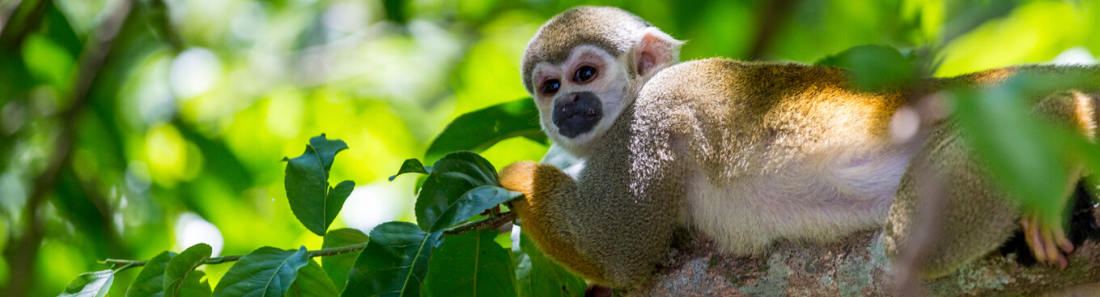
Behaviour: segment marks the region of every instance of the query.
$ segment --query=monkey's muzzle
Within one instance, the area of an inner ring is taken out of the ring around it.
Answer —
[[[589,131],[598,124],[602,116],[602,104],[597,96],[590,92],[577,92],[563,95],[555,101],[552,117],[553,122],[559,129],[559,134],[571,138]]]

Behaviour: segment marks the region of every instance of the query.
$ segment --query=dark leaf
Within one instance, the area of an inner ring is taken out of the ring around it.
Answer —
[[[480,186],[465,193],[461,197],[445,207],[436,220],[431,229],[427,230],[429,232],[441,231],[447,228],[463,222],[484,211],[502,203],[522,197],[523,193],[511,191],[495,186]]]
[[[479,230],[449,237],[444,242],[439,250],[435,252],[429,264],[428,276],[425,281],[424,290],[426,296],[516,296],[516,286],[512,260],[508,251],[495,242],[494,237],[499,233],[495,230]]]
[[[398,173],[390,177],[388,181],[393,181],[396,177],[406,173],[410,173],[431,174],[431,167],[424,167],[418,159],[412,158],[404,161]]]
[[[188,278],[197,267],[210,257],[211,253],[211,247],[203,243],[199,243],[188,248],[170,259],[168,264],[165,268],[162,285],[164,296],[180,296],[181,289]]]
[[[114,274],[114,270],[106,270],[91,272],[80,274],[77,278],[70,282],[66,288],[59,296],[66,297],[66,296],[85,297],[102,297],[107,294],[113,281]]]
[[[180,290],[179,296],[192,297],[208,297],[212,295],[211,288],[208,279],[203,279],[205,272],[196,270],[189,276],[183,285]]]
[[[464,150],[480,152],[505,139],[520,136],[526,137],[540,143],[546,143],[547,139],[540,126],[538,109],[531,97],[519,100],[503,103],[461,115],[449,124],[431,144],[425,155],[425,163],[431,163],[449,153]]]
[[[520,242],[521,251],[516,256],[517,269],[516,273],[519,290],[519,296],[529,297],[556,296],[583,296],[586,285],[583,279],[567,270],[551,260],[521,231]]]
[[[349,271],[354,264],[356,257],[356,253],[346,253],[343,254],[321,257],[322,266],[328,276],[338,288],[343,288],[346,284]],[[344,228],[330,231],[324,236],[323,248],[337,248],[366,242],[370,239],[359,230],[350,228]]]
[[[432,248],[440,240],[441,232],[426,233],[413,224],[405,222],[389,222],[378,226],[370,234],[370,241],[365,249],[358,256],[348,276],[348,281],[342,295],[346,297],[357,296],[395,296],[412,297],[419,296],[422,282],[427,273],[429,260],[432,254]]]
[[[214,296],[284,296],[297,276],[298,270],[310,262],[308,251],[303,245],[296,252],[269,247],[262,247],[244,256],[232,266],[220,280],[214,291]]]
[[[415,207],[418,225],[425,231],[434,232],[450,226],[439,226],[439,222],[442,216],[464,195],[472,189],[482,186],[497,184],[497,174],[495,168],[486,160],[475,153],[463,151],[449,154],[435,163],[432,173],[427,178],[418,195]]]
[[[297,277],[291,287],[287,292],[285,296],[298,297],[321,297],[338,296],[341,292],[326,275],[326,273],[317,262],[310,260],[309,263],[298,271]]]
[[[311,139],[304,152],[301,156],[291,159],[284,159],[287,163],[285,178],[285,186],[287,195],[292,211],[302,224],[313,233],[322,236],[335,218],[354,186],[352,181],[343,181],[329,192],[328,175],[336,154],[342,150],[347,149],[347,145],[342,140],[326,140],[324,134]]]
[[[158,297],[163,296],[163,281],[165,270],[171,258],[177,255],[174,252],[166,251],[149,260],[138,275],[131,284],[126,293],[126,297]]]

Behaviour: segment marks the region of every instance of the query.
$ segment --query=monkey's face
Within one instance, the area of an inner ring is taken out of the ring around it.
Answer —
[[[600,48],[589,45],[582,45],[573,49],[568,58],[560,64],[545,62],[537,64],[533,70],[534,98],[540,110],[541,123],[544,129],[553,140],[573,152],[603,134],[611,125],[623,109],[633,98],[628,91],[632,86],[628,63],[625,59],[619,59]]]

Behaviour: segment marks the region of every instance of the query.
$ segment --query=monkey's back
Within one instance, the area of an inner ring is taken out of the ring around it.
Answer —
[[[891,115],[904,103],[901,93],[870,93],[857,91],[847,85],[847,73],[835,68],[792,64],[750,63],[724,59],[707,59],[687,62],[662,70],[641,90],[633,108],[632,143],[648,143],[654,138],[667,137],[673,150],[682,153],[673,157],[698,169],[685,175],[686,209],[690,222],[732,253],[739,254],[759,252],[776,239],[827,241],[854,231],[879,227],[884,219],[901,176],[910,158],[892,142],[888,130]]]
[[[773,173],[791,162],[829,149],[858,150],[880,150],[890,145],[889,124],[892,115],[905,101],[899,92],[881,93],[859,92],[848,86],[848,75],[841,69],[810,65],[745,62],[717,58],[685,62],[662,71],[642,90],[636,103],[640,113],[648,110],[672,110],[671,114],[664,116],[673,131],[693,131],[697,140],[689,145],[698,161],[711,164],[711,178],[728,179],[739,176]]]

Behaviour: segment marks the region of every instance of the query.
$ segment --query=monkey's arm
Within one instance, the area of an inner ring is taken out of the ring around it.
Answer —
[[[660,150],[633,148],[629,137],[610,137],[600,145],[625,148],[617,150],[600,150],[587,159],[600,162],[588,162],[576,181],[559,169],[550,165],[523,161],[506,167],[500,171],[501,186],[524,193],[525,198],[514,203],[522,228],[550,257],[595,282],[617,288],[637,287],[650,278],[657,264],[667,259],[674,232],[683,225],[681,214],[684,201],[680,177],[682,170],[673,159],[655,157],[672,152]],[[620,121],[608,134],[629,135],[630,126]],[[669,137],[644,137],[646,143],[671,141]],[[632,170],[636,163],[643,163],[655,169],[648,171]],[[666,145],[646,145],[647,149]]]
[[[558,222],[561,218],[560,214],[564,212],[563,201],[576,193],[576,183],[572,178],[554,166],[527,161],[518,162],[503,168],[500,172],[499,179],[502,187],[523,193],[526,198],[513,202],[513,207],[522,222],[522,230],[535,240],[543,251],[576,272],[597,282],[606,282],[602,267],[580,252],[574,242],[576,235],[565,232]]]

